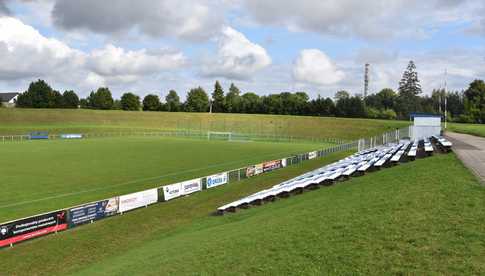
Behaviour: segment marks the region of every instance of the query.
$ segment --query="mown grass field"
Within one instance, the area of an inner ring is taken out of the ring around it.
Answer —
[[[226,131],[264,135],[287,136],[313,138],[335,138],[350,140],[377,135],[387,131],[406,126],[410,123],[403,121],[375,120],[317,117],[244,114],[175,113],[165,112],[137,112],[92,110],[16,109],[0,108],[0,135],[26,134],[34,130],[42,130],[54,133],[74,133],[145,130],[149,131],[164,130],[187,129],[204,132],[209,130],[214,131]]]
[[[450,123],[448,126],[448,130],[450,131],[467,134],[478,136],[485,137],[485,124],[466,124]]]
[[[13,248],[0,251],[3,273],[10,275],[32,274],[43,275],[77,274],[82,275],[228,275],[288,275],[367,274],[371,275],[392,274],[416,274],[423,275],[442,274],[468,275],[485,273],[485,210],[483,206],[485,190],[452,154],[441,155],[404,164],[333,186],[222,217],[208,215],[219,205],[264,188],[345,155],[341,153],[330,158],[310,161],[302,164],[163,204],[155,205],[69,231],[17,245]]]
[[[0,222],[76,205],[114,196],[160,186],[242,167],[260,162],[289,156],[327,147],[329,144],[270,143],[264,142],[236,142],[190,139],[151,137],[111,137],[80,140],[66,140],[34,141],[0,143],[0,165],[1,171],[0,192]]]

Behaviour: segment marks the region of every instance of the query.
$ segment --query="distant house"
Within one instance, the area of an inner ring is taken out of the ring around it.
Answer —
[[[0,101],[2,105],[2,106],[11,107],[15,107],[15,102],[17,98],[20,93],[14,92],[10,92],[8,93],[0,93]]]

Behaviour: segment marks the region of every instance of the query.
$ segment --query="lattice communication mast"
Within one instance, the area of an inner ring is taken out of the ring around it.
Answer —
[[[368,94],[369,86],[369,70],[370,64],[368,63],[366,63],[365,66],[364,84],[364,98],[366,98]]]

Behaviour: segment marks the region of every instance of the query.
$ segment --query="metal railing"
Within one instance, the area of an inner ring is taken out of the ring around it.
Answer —
[[[359,151],[383,145],[390,143],[396,143],[403,139],[410,138],[411,136],[411,127],[406,127],[398,129],[392,131],[386,132],[381,135],[366,138],[362,138],[357,141],[357,147]]]
[[[125,137],[175,137],[201,139],[207,139],[207,132],[203,131],[185,130],[164,130],[160,131],[123,131],[101,132],[92,132],[82,133],[83,139],[100,138]],[[317,143],[344,144],[350,142],[346,140],[334,138],[314,138],[310,137],[288,136],[270,135],[246,133],[231,133],[231,141],[260,141],[275,142],[298,143]],[[0,142],[4,143],[9,142],[22,142],[31,140],[29,135],[5,135],[0,137]],[[65,139],[62,134],[50,134],[48,136],[49,140]]]

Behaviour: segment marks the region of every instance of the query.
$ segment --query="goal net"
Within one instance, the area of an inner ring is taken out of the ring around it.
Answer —
[[[232,141],[232,133],[230,132],[219,132],[209,131],[207,134],[208,141],[209,140],[221,140]]]

